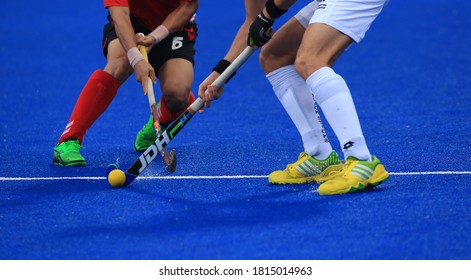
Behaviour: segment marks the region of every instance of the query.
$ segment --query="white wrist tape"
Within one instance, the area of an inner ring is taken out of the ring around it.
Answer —
[[[168,30],[165,26],[161,25],[159,26],[148,35],[152,36],[155,40],[154,45],[157,44],[164,39],[169,35],[169,31]]]
[[[135,65],[142,60],[144,60],[144,58],[140,52],[137,47],[133,47],[127,51],[127,56],[130,63],[133,68],[134,68]]]

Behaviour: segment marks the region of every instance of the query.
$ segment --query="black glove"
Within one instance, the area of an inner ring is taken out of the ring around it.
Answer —
[[[272,33],[271,28],[274,22],[273,18],[272,20],[264,16],[263,12],[261,12],[251,25],[249,29],[248,42],[248,46],[254,46],[260,47],[267,43],[271,39]]]

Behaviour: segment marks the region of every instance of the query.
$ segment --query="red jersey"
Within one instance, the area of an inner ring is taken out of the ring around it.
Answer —
[[[129,7],[131,13],[136,20],[146,28],[151,31],[158,27],[164,21],[166,17],[180,5],[180,2],[190,2],[193,0],[124,0],[104,0],[104,4],[105,8],[112,6],[122,6]]]

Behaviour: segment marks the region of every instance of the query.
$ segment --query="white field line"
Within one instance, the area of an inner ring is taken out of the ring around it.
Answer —
[[[223,175],[221,176],[142,176],[135,179],[140,180],[187,180],[204,179],[208,180],[215,179],[254,179],[267,178],[267,175]],[[74,177],[0,177],[0,181],[49,181],[58,180],[104,180],[107,178],[104,176],[78,176]],[[426,172],[389,172],[390,175],[397,176],[412,176],[435,175],[471,175],[471,171],[430,171]]]

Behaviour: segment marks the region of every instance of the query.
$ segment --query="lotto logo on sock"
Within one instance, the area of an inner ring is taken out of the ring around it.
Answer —
[[[350,141],[346,143],[345,143],[343,147],[344,150],[346,150],[354,146],[354,142]]]

